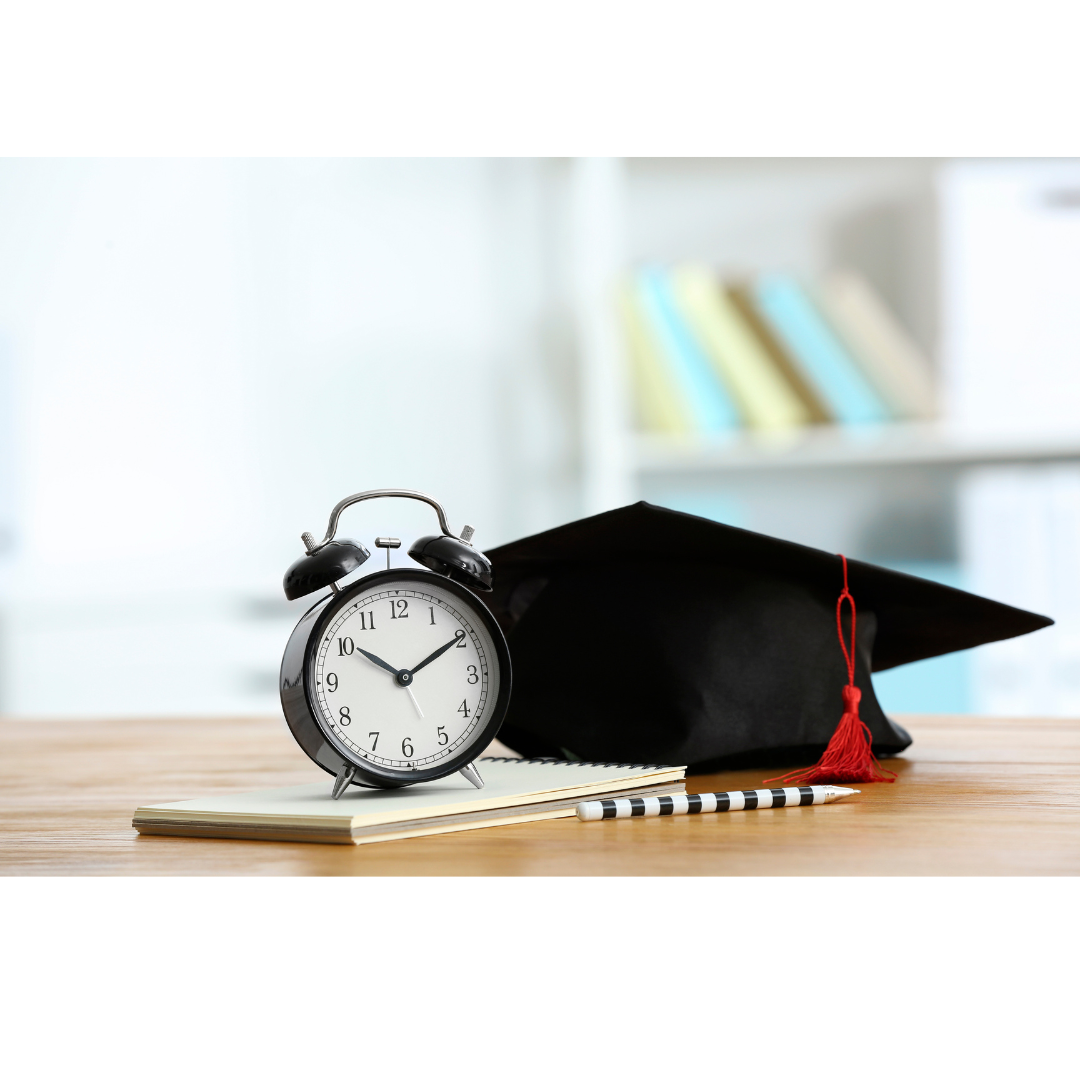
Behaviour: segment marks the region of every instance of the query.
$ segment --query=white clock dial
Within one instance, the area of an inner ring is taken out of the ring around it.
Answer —
[[[317,710],[325,732],[354,758],[402,772],[427,769],[467,751],[482,731],[499,695],[499,671],[494,642],[480,619],[455,594],[435,583],[383,581],[354,595],[327,626],[317,644],[312,671]]]

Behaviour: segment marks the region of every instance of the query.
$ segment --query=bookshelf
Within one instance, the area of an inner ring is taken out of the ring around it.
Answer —
[[[958,564],[957,509],[959,482],[966,469],[981,466],[1080,460],[1080,432],[983,432],[952,427],[947,423],[893,423],[862,428],[814,425],[775,436],[749,432],[715,438],[663,436],[636,431],[631,416],[628,358],[613,361],[611,341],[620,339],[612,293],[595,288],[578,291],[578,327],[591,326],[590,336],[580,332],[583,512],[593,514],[639,497],[877,562]],[[935,357],[940,335],[940,282],[936,184],[939,160],[815,160],[661,161],[574,161],[573,190],[590,193],[592,213],[606,223],[600,247],[596,227],[574,231],[575,259],[580,266],[607,267],[610,281],[644,263],[705,262],[724,277],[780,269],[812,277],[834,266],[850,266],[870,281],[928,356]],[[606,321],[606,337],[595,328]]]
[[[860,469],[910,465],[953,466],[1029,463],[1080,459],[1080,438],[1075,435],[989,434],[962,431],[936,424],[892,424],[860,432],[826,425],[802,429],[780,437],[761,438],[748,433],[720,442],[710,443],[634,433],[630,434],[631,458],[636,476],[682,473],[722,474],[740,472],[806,471],[816,469]]]

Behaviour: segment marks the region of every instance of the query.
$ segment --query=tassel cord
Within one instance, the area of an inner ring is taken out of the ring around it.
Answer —
[[[838,599],[836,610],[838,636],[848,675],[848,683],[842,689],[844,709],[841,719],[822,757],[815,766],[798,770],[764,781],[766,786],[788,786],[838,782],[894,782],[896,774],[890,770],[884,769],[872,751],[872,733],[858,714],[862,692],[855,684],[856,644],[856,605],[848,586],[848,572],[846,556],[840,555],[843,568],[843,589]],[[850,648],[845,640],[843,628],[843,605],[846,600],[851,610]]]

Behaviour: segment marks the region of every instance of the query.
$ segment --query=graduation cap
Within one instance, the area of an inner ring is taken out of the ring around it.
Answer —
[[[496,585],[487,600],[508,637],[515,687],[499,740],[527,756],[687,765],[696,769],[820,762],[788,780],[808,781],[889,779],[873,755],[895,755],[912,743],[907,731],[884,715],[874,693],[870,673],[1052,626],[1051,619],[924,579],[641,502],[513,542],[488,552]]]

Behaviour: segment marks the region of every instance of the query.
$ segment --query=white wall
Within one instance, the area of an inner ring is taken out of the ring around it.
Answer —
[[[561,341],[550,213],[561,179],[557,168],[533,162],[465,160],[133,161],[10,161],[0,162],[0,333],[13,369],[15,429],[8,455],[14,493],[6,496],[16,538],[0,566],[0,710],[13,715],[143,715],[275,710],[274,676],[284,639],[303,604],[279,601],[283,569],[299,554],[302,529],[322,534],[331,505],[348,493],[378,486],[416,487],[444,501],[453,528],[473,523],[482,547],[576,516],[576,464],[568,397],[570,356]],[[417,505],[382,503],[346,514],[342,531],[369,541],[378,533],[412,537],[435,526]]]
[[[983,432],[1055,433],[1076,436],[1080,426],[1080,160],[1059,161],[969,161],[952,163],[940,173],[944,389],[950,418],[956,425]]]
[[[942,367],[949,419],[955,426],[995,436],[1005,433],[1054,434],[1080,444],[1080,162],[1072,161],[956,161],[941,171]],[[973,707],[977,712],[1000,715],[1076,715],[1080,705],[1080,467],[1073,463],[972,469],[959,484],[958,514],[961,554],[968,585],[976,592],[1052,616],[1058,624],[1039,633],[981,648],[972,655]]]

